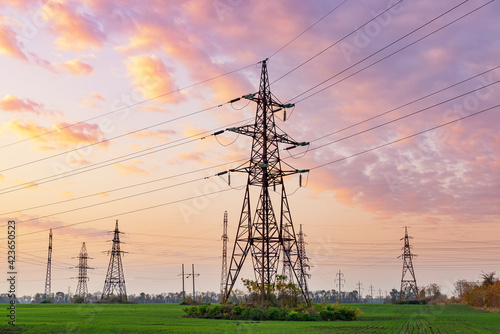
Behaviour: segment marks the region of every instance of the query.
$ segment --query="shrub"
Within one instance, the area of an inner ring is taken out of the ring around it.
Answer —
[[[286,320],[293,321],[297,321],[301,320],[301,317],[299,313],[295,311],[290,311],[292,312],[289,312],[286,318]]]
[[[262,309],[258,308],[254,308],[250,310],[249,315],[250,320],[263,320],[264,318],[264,312]]]
[[[235,317],[239,317],[242,313],[244,309],[241,307],[237,305],[233,307],[231,311],[232,315],[237,316]]]
[[[326,309],[324,309],[319,312],[319,314],[320,318],[325,321],[328,321],[335,320],[335,316],[334,311]]]
[[[286,315],[286,311],[283,310],[277,307],[271,307],[266,310],[265,318],[271,320],[283,320]]]

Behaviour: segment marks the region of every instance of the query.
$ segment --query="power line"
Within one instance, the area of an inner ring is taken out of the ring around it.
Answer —
[[[225,73],[202,81],[162,94],[152,98],[148,99],[111,111],[107,113],[74,123],[66,125],[66,126],[53,130],[34,136],[15,142],[2,146],[0,146],[0,149],[4,148],[20,143],[35,139],[52,133],[84,123],[102,117],[136,106],[144,103],[149,102],[162,97],[185,90],[204,83],[217,79],[224,76],[232,74],[251,67],[258,63],[254,63],[235,70],[230,71]]]
[[[391,120],[380,124],[359,132],[353,134],[336,140],[316,147],[309,149],[309,152],[344,140],[349,139],[356,136],[373,130],[406,118],[428,110],[435,107],[449,102],[456,99],[496,84],[500,82],[500,80],[492,83],[454,97],[446,100],[425,108],[416,111],[400,117]]]
[[[430,128],[402,138],[392,141],[386,143],[357,153],[346,157],[340,158],[330,162],[319,165],[310,169],[311,170],[318,169],[335,163],[349,159],[353,157],[379,149],[396,143],[405,140],[422,134],[448,125],[480,114],[491,110],[500,107],[500,103],[498,105],[473,113],[451,121]]]
[[[157,126],[162,125],[169,123],[188,117],[210,110],[218,108],[231,102],[227,102],[221,104],[196,111],[182,116],[176,117],[166,121],[161,122],[136,130],[124,133],[120,135],[99,141],[73,149],[55,154],[47,157],[42,158],[18,165],[1,170],[0,172],[4,172],[7,171],[39,162],[43,161],[66,154],[77,151],[97,145],[109,142],[113,140],[133,134],[152,128]]]
[[[57,180],[64,176],[65,178],[95,170],[122,162],[152,154],[196,141],[205,139],[207,136],[202,137],[179,143],[187,139],[196,137],[227,127],[225,126],[193,135],[163,144],[162,144],[135,152],[99,162],[54,175],[33,180],[16,185],[0,189],[0,195],[1,195],[36,186]],[[249,121],[245,120],[229,124],[234,125],[239,123]],[[159,149],[156,148],[171,145],[170,146]],[[158,149],[154,151],[150,149]],[[144,151],[146,153],[139,154]],[[215,135],[213,133],[209,136]],[[123,160],[116,161],[119,159]],[[180,144],[172,145],[178,143]],[[127,157],[129,158],[121,159]]]
[[[335,11],[341,6],[348,1],[344,0],[343,2],[338,5],[328,12],[318,20],[301,33],[284,45],[268,57],[269,58],[273,57],[275,55],[289,45],[299,38],[305,33],[316,25],[325,18]]]
[[[412,104],[420,101],[454,87],[478,77],[485,74],[500,68],[500,65],[490,69],[468,78],[441,89],[421,97],[392,109],[389,110],[371,117],[343,128],[327,134],[312,140],[309,142],[314,142],[327,137],[341,132],[362,124],[395,111],[403,108]]]
[[[289,71],[277,79],[275,79],[272,83],[271,81],[271,85],[275,83],[293,72],[314,59],[322,54],[336,45],[361,29],[369,23],[373,21],[377,18],[384,14],[388,11],[402,2],[404,0],[399,0],[399,1],[395,3],[391,6],[387,8],[376,16],[364,23],[360,26],[351,32],[327,47],[321,51],[317,53]]]
[[[460,20],[495,1],[491,0],[491,1],[487,3],[482,5],[452,21],[441,27],[422,37],[411,43],[399,49],[363,68],[313,93],[295,102],[296,104],[305,100],[355,75],[367,69],[400,52],[430,36]],[[389,45],[383,48],[360,61],[354,64],[340,72],[332,76],[307,90],[292,98],[288,100],[288,102],[292,101],[318,87],[327,82],[357,65],[391,45],[395,43],[395,41]],[[415,31],[419,29],[428,24],[427,22],[426,24],[413,31]],[[455,7],[449,10],[449,11],[453,10]]]

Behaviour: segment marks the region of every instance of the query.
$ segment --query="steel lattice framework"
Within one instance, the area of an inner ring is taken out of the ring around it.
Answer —
[[[227,243],[229,239],[227,233],[228,220],[228,216],[227,211],[224,212],[223,227],[223,233],[222,237],[223,245],[222,260],[221,281],[221,285],[220,289],[222,293],[226,292],[224,290],[226,286],[227,278]]]
[[[309,172],[305,170],[294,169],[286,171],[282,169],[279,148],[280,143],[291,145],[292,147],[309,145],[304,142],[299,143],[290,138],[287,134],[279,132],[276,126],[274,116],[276,112],[294,106],[290,104],[284,105],[274,99],[271,94],[267,68],[267,60],[263,60],[262,65],[259,92],[242,97],[257,103],[257,110],[254,124],[226,130],[253,138],[250,162],[246,167],[239,167],[229,172],[243,172],[248,174],[247,184],[241,213],[228,273],[228,278],[225,289],[224,301],[227,301],[249,252],[251,253],[255,277],[261,292],[262,307],[267,297],[270,287],[275,281],[278,268],[280,253],[284,250],[284,261],[290,263],[295,281],[299,282],[299,286],[305,300],[309,302],[307,283],[300,280],[304,269],[301,259],[298,255],[298,247],[287,197],[283,181],[283,177],[291,174]],[[281,200],[279,204],[279,215],[277,220],[268,189],[275,189],[281,186]],[[254,216],[252,218],[250,186],[260,187],[260,194],[258,199]],[[283,229],[286,224],[289,229]]]
[[[120,245],[119,234],[121,233],[118,228],[118,221],[117,219],[114,233],[113,244],[110,256],[110,261],[109,263],[101,300],[109,299],[114,297],[120,301],[126,301],[127,299],[124,274],[122,265],[121,254],[125,252],[120,250]]]
[[[94,269],[89,267],[88,266],[88,259],[89,259],[85,243],[84,241],[82,244],[81,250],[78,257],[79,261],[77,268],[79,269],[78,277],[78,282],[76,290],[76,295],[81,298],[85,302],[88,292],[87,281],[89,280],[87,272],[88,269]]]
[[[408,236],[407,228],[405,225],[405,237],[399,240],[404,240],[403,254],[398,257],[403,259],[403,264],[401,284],[400,293],[400,301],[404,300],[415,299],[419,299],[419,295],[418,288],[416,281],[415,274],[413,266],[412,259],[415,255],[411,253],[411,248],[409,240],[412,238]]]
[[[51,267],[52,247],[52,238],[53,234],[52,233],[52,229],[50,229],[49,236],[48,257],[46,275],[44,296],[46,299],[51,297]]]
[[[300,230],[299,230],[297,243],[298,247],[298,255],[301,260],[302,265],[304,269],[304,270],[301,271],[299,279],[300,281],[300,285],[307,285],[307,278],[310,278],[310,274],[306,273],[306,269],[310,271],[310,267],[308,263],[309,259],[306,254],[306,252],[305,247],[306,243],[304,239],[305,236],[302,230],[302,224],[300,224]]]

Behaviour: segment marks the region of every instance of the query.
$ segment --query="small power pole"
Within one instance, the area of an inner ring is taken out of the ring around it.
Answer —
[[[408,236],[407,228],[405,225],[405,237],[399,240],[404,240],[403,254],[398,257],[403,259],[403,266],[401,283],[400,294],[400,301],[412,299],[419,299],[419,295],[418,288],[416,281],[415,274],[413,266],[412,259],[415,255],[411,253],[411,248],[409,240],[413,238]]]
[[[116,222],[114,233],[113,244],[111,252],[109,264],[102,295],[101,300],[104,300],[116,296],[119,301],[127,301],[127,296],[126,292],[125,281],[122,263],[121,256],[124,252],[120,250],[120,241],[119,236],[120,232],[118,226],[118,219]]]
[[[53,235],[52,233],[52,229],[50,229],[49,236],[48,256],[47,267],[45,285],[45,290],[44,295],[46,300],[47,299],[51,297],[51,267],[52,247],[52,239]]]
[[[382,299],[382,289],[379,289],[379,299],[381,303],[383,302]]]
[[[192,276],[193,284],[193,300],[194,302],[196,298],[195,291],[195,277],[200,276],[200,274],[195,274],[194,264],[192,264],[192,274],[187,274],[187,278],[190,278],[188,277]]]
[[[185,278],[189,277],[189,274],[185,274],[184,269],[184,264],[182,264],[182,271],[180,275],[177,275],[182,277],[182,300],[185,301]]]
[[[87,262],[89,258],[87,252],[85,242],[83,242],[79,256],[77,257],[79,260],[79,264],[76,268],[80,269],[79,270],[78,278],[78,282],[76,290],[76,295],[84,300],[82,301],[85,302],[87,297],[88,293],[87,281],[89,280],[87,273],[87,269],[94,269],[89,267],[88,266]]]
[[[222,262],[221,281],[220,290],[224,297],[226,291],[225,291],[227,279],[227,243],[229,239],[228,236],[227,232],[228,224],[228,216],[227,211],[224,212],[223,229],[222,239],[223,243]]]
[[[361,302],[362,298],[361,292],[362,290],[362,284],[359,280],[357,284],[358,290],[358,302]]]
[[[341,290],[342,290],[343,283],[345,283],[345,279],[343,279],[344,275],[343,272],[342,274],[340,269],[339,271],[336,275],[338,278],[335,279],[336,282],[338,282],[338,286],[339,290],[338,289],[339,298],[339,302],[343,301],[342,300],[342,294]]]

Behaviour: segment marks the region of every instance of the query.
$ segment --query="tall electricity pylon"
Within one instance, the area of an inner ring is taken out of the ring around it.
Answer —
[[[221,283],[220,290],[222,294],[224,294],[227,280],[227,243],[229,239],[227,233],[228,222],[228,218],[227,211],[224,212],[223,227],[223,231],[222,238],[221,238],[223,242],[222,261],[221,279]]]
[[[87,274],[87,270],[92,268],[88,267],[88,261],[89,257],[87,252],[85,242],[83,242],[82,245],[81,250],[78,257],[79,263],[77,267],[79,270],[78,278],[78,282],[76,290],[76,295],[81,298],[85,302],[88,292],[87,282],[89,279]]]
[[[398,257],[403,259],[403,264],[401,284],[400,293],[400,301],[412,299],[419,299],[419,295],[418,288],[416,281],[415,274],[413,266],[412,259],[415,255],[411,253],[411,248],[409,239],[413,238],[408,236],[407,228],[405,225],[405,237],[399,240],[404,240],[403,254]]]
[[[274,114],[279,111],[292,107],[292,104],[282,104],[273,97],[270,90],[266,59],[262,63],[259,92],[242,97],[257,103],[257,110],[254,124],[226,130],[248,136],[253,139],[250,161],[247,166],[243,165],[229,172],[242,172],[248,174],[247,184],[241,213],[228,273],[228,278],[225,290],[224,302],[228,300],[248,253],[251,253],[255,277],[261,293],[261,303],[263,308],[270,288],[275,281],[278,270],[279,258],[286,242],[290,242],[290,247],[285,249],[285,260],[291,264],[294,278],[298,283],[304,298],[309,303],[307,284],[299,283],[304,268],[298,253],[298,247],[284,184],[283,177],[293,174],[309,172],[306,170],[282,170],[279,148],[279,143],[291,145],[288,149],[299,146],[307,146],[306,142],[296,142],[287,135],[278,130],[275,123]],[[269,191],[281,186],[281,199],[278,205],[279,211],[277,218],[273,207]],[[260,187],[260,195],[257,201],[254,217],[252,215],[250,190],[251,186]],[[289,231],[283,230],[285,225],[289,225]]]
[[[119,234],[121,233],[118,228],[118,221],[117,219],[114,233],[113,244],[110,256],[110,261],[109,263],[101,300],[109,299],[115,297],[120,301],[127,301],[127,297],[125,283],[123,268],[121,258],[121,254],[125,252],[120,250],[120,245]]]
[[[47,299],[51,297],[51,267],[52,247],[52,238],[53,234],[52,233],[52,229],[50,229],[49,236],[48,257],[46,274],[45,287],[44,297]]]

